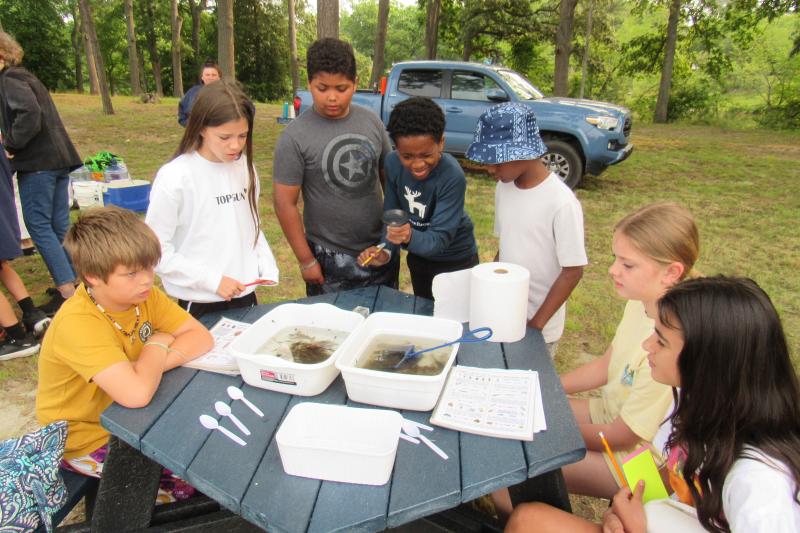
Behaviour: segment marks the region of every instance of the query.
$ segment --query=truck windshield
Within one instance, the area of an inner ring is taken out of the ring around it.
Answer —
[[[537,100],[543,98],[545,96],[525,78],[515,71],[509,70],[497,70],[498,73],[514,92],[520,100]]]

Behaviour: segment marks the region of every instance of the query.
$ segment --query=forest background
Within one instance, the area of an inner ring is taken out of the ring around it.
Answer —
[[[800,23],[797,0],[424,0],[411,3],[407,0],[317,0],[195,0],[0,0],[0,25],[17,38],[25,51],[24,64],[52,90],[133,95],[152,101],[165,95],[180,96],[197,81],[199,66],[208,59],[219,62],[224,72],[235,76],[256,101],[287,102],[297,88],[306,85],[304,62],[306,48],[319,35],[336,35],[351,42],[356,50],[360,85],[369,88],[396,61],[425,58],[470,60],[509,66],[524,74],[546,94],[586,97],[614,102],[631,108],[638,120],[661,122],[680,120],[737,127],[793,128],[800,126]],[[113,112],[109,97],[106,112]],[[97,55],[92,51],[95,34]]]

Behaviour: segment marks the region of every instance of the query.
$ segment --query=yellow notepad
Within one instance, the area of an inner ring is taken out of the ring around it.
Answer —
[[[632,491],[640,480],[644,480],[645,484],[643,498],[643,502],[647,502],[651,500],[668,498],[668,494],[660,475],[651,451],[648,447],[643,446],[624,459],[622,466],[625,476]]]

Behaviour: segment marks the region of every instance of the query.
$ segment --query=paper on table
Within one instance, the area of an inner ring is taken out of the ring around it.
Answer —
[[[650,449],[646,446],[642,446],[623,460],[622,468],[629,485],[633,489],[640,480],[644,480],[645,484],[643,498],[644,504],[651,500],[669,498],[668,494],[665,488],[654,459]]]
[[[451,371],[438,404],[435,409],[431,418],[431,423],[465,432],[488,436],[531,441],[536,427],[545,428],[543,410],[538,413],[539,420],[534,422],[538,408],[536,404],[541,403],[538,382],[537,372],[521,370],[489,369],[460,366],[456,366]]]
[[[538,373],[536,373],[534,399],[534,421],[533,425],[534,433],[538,433],[547,429],[541,391],[541,386],[538,377]]]
[[[214,347],[206,354],[183,365],[186,367],[237,376],[240,372],[235,357],[227,351],[228,345],[251,326],[250,324],[223,317],[209,330],[214,339]]]

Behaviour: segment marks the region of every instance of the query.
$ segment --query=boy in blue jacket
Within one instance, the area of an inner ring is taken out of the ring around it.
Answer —
[[[399,103],[391,113],[387,129],[397,149],[387,156],[384,165],[386,184],[384,195],[384,210],[399,209],[409,212],[409,222],[397,227],[387,226],[385,238],[389,246],[378,253],[375,246],[368,247],[359,255],[359,263],[380,266],[389,261],[392,249],[397,253],[399,245],[408,250],[407,262],[415,295],[432,299],[432,280],[437,274],[465,269],[477,265],[479,260],[472,222],[464,208],[466,179],[462,169],[453,156],[443,153],[445,119],[440,107],[428,98],[414,97]]]

